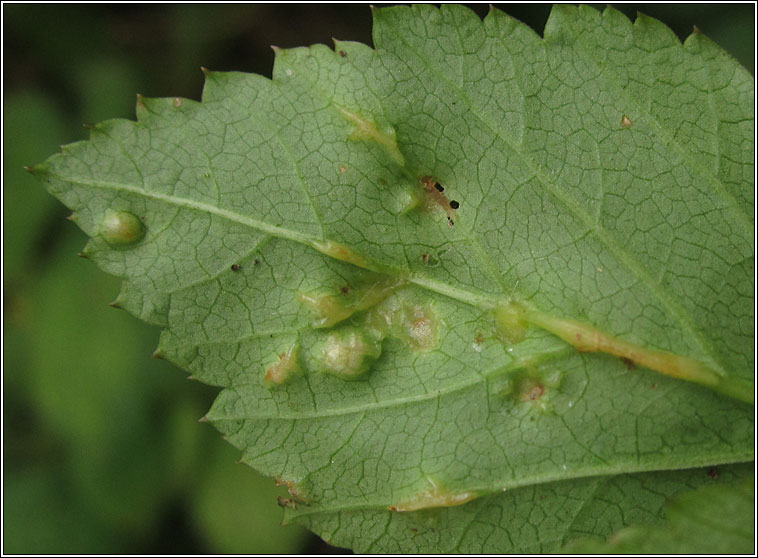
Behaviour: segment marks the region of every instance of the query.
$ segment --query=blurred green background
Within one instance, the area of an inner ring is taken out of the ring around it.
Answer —
[[[87,138],[83,124],[115,117],[134,118],[135,95],[201,98],[203,66],[216,70],[240,70],[270,76],[273,60],[272,43],[283,48],[331,42],[331,37],[371,43],[371,17],[368,5],[4,5],[4,62],[3,317],[4,553],[343,553],[296,526],[280,527],[282,513],[275,500],[282,490],[237,461],[237,451],[221,440],[214,428],[197,422],[215,398],[216,389],[186,380],[186,374],[168,363],[150,359],[160,331],[107,306],[118,294],[119,282],[76,256],[86,242],[84,234],[64,218],[68,212],[22,169],[55,153],[59,145]],[[752,70],[754,62],[754,5],[634,5],[616,6],[632,17],[638,10],[664,21],[683,39],[695,24]],[[542,32],[550,5],[506,5],[502,9]],[[475,5],[476,12],[486,15],[488,5]]]

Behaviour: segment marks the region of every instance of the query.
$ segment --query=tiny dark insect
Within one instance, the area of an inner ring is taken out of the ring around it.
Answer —
[[[340,50],[338,54],[342,57],[346,57],[346,52],[341,50]]]
[[[458,201],[454,200],[451,200],[450,203],[450,207],[453,209],[458,209],[460,205]]]
[[[235,272],[239,271],[241,268],[242,267],[238,264],[232,264],[231,266],[231,270]]]
[[[621,357],[621,359],[623,363],[627,370],[632,371],[636,369],[636,366],[634,362],[630,359],[626,357]]]
[[[344,294],[348,294],[350,291],[350,286],[348,285],[346,285],[342,287],[341,286],[340,291]]]
[[[423,263],[428,264],[430,260],[430,256],[427,252],[422,255],[422,259]]]
[[[258,259],[255,259],[253,263],[253,265],[257,265],[261,263],[260,262]]]
[[[444,187],[438,182],[436,182],[434,186],[435,187],[437,191],[442,192],[444,191]]]
[[[714,480],[718,479],[720,475],[717,469],[716,468],[712,468],[708,470],[707,474]]]

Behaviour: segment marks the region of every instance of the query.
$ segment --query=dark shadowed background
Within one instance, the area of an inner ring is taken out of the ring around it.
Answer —
[[[341,553],[299,527],[279,527],[282,514],[275,501],[282,489],[236,462],[238,455],[208,424],[197,424],[215,397],[216,389],[186,380],[186,374],[168,363],[150,359],[160,331],[107,306],[118,294],[119,282],[77,256],[87,237],[65,218],[68,212],[22,169],[57,152],[59,145],[87,138],[83,124],[116,117],[134,118],[135,95],[201,98],[203,66],[213,70],[237,70],[270,76],[274,57],[270,44],[284,48],[331,42],[332,37],[371,43],[371,15],[368,5],[6,5],[4,15],[3,364],[3,499],[4,553]],[[616,5],[631,18],[638,10],[665,22],[683,39],[695,25],[754,71],[754,4],[640,5]],[[504,10],[542,33],[550,5],[503,5]],[[472,7],[484,17],[489,6],[481,4]]]

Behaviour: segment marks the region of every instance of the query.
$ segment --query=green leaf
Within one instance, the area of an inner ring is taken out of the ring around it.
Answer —
[[[112,120],[94,126],[90,141],[77,143],[32,170],[74,213],[74,221],[92,237],[83,254],[124,281],[117,305],[164,329],[157,354],[185,368],[203,382],[224,387],[207,416],[254,468],[289,485],[292,499],[285,502],[322,534],[335,518],[350,513],[349,543],[376,521],[404,523],[434,507],[441,526],[452,529],[462,513],[496,514],[503,491],[516,509],[528,509],[535,490],[557,495],[550,505],[587,500],[596,483],[625,483],[613,476],[753,460],[753,407],[753,334],[753,81],[748,72],[700,33],[682,43],[661,23],[641,15],[634,24],[611,8],[555,6],[542,38],[496,9],[482,21],[462,6],[385,8],[375,11],[375,49],[354,42],[277,51],[272,80],[240,73],[207,72],[202,104],[185,99],[137,99],[137,122]],[[491,539],[491,549],[556,548],[564,540],[536,533],[528,542],[512,534],[530,526],[528,517],[516,513],[506,534]],[[462,547],[429,535],[402,549],[423,552]],[[392,542],[379,538],[373,550],[393,550]]]
[[[741,482],[732,486],[708,486],[695,491],[683,493],[665,506],[670,523],[660,527],[634,527],[622,530],[606,543],[581,539],[561,550],[566,553],[621,554],[632,553],[641,554],[686,554],[695,548],[699,553],[718,554],[749,554],[755,551],[755,528],[754,483],[751,471],[744,471],[748,474]]]

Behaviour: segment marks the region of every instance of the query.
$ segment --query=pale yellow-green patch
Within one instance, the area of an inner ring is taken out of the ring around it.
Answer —
[[[441,321],[431,304],[417,304],[412,302],[409,297],[400,296],[403,293],[388,299],[370,311],[366,319],[371,327],[381,332],[386,336],[390,336],[404,341],[413,349],[419,351],[428,351],[438,347]]]
[[[405,187],[401,187],[392,190],[391,196],[389,196],[385,207],[394,214],[399,214],[404,215],[417,208],[421,202],[420,197],[415,190],[413,191]]]
[[[291,375],[299,370],[297,359],[298,353],[298,347],[295,343],[286,352],[279,354],[278,361],[267,368],[264,378],[265,382],[269,385],[280,385],[289,379]]]
[[[493,311],[495,323],[495,330],[498,338],[505,343],[510,344],[514,344],[524,340],[526,324],[525,325],[520,307],[514,304],[508,303],[496,307]]]
[[[314,313],[317,317],[312,326],[319,328],[324,328],[331,327],[352,315],[355,310],[346,306],[344,302],[333,295],[325,294],[310,294],[298,293],[298,299]]]
[[[498,395],[508,398],[515,403],[523,406],[522,410],[528,413],[532,411],[540,411],[544,412],[550,410],[550,401],[555,390],[560,384],[562,375],[559,370],[545,367],[540,368],[528,361],[521,364],[513,363],[518,367],[509,372],[504,381],[499,387]]]
[[[393,127],[389,125],[379,127],[374,120],[361,115],[355,112],[339,107],[338,110],[342,116],[354,125],[354,129],[347,138],[351,140],[374,141],[381,145],[395,162],[402,166],[406,164],[403,156],[397,145],[396,133]]]
[[[622,116],[621,123],[621,127],[624,128],[629,128],[632,126],[632,122],[629,117],[625,114],[623,115]]]
[[[438,343],[438,319],[430,307],[416,305],[406,311],[404,327],[410,344],[417,350],[430,350],[436,347]]]
[[[347,327],[333,331],[323,340],[316,344],[314,351],[313,368],[319,371],[334,375],[344,379],[355,379],[366,373],[381,354],[381,339],[376,333],[365,328]]]
[[[363,257],[344,245],[330,240],[312,241],[311,245],[317,250],[322,253],[333,258],[350,263],[359,267],[366,268],[370,268],[369,262]]]
[[[562,318],[532,309],[521,308],[520,312],[522,320],[547,330],[583,352],[602,352],[617,356],[629,362],[654,370],[669,376],[694,382],[711,388],[717,391],[750,403],[754,402],[754,393],[746,381],[722,374],[703,363],[692,358],[661,350],[652,349],[620,339],[588,324],[573,320]]]
[[[307,293],[298,293],[299,300],[311,310],[317,317],[313,324],[314,327],[327,328],[339,323],[356,313],[372,308],[381,302],[391,293],[405,284],[402,280],[384,275],[377,275],[373,276],[373,280],[354,288],[346,286],[337,294]]]
[[[407,512],[430,508],[458,506],[468,502],[476,498],[478,494],[472,491],[456,492],[445,489],[439,482],[428,476],[426,478],[427,487],[422,491],[415,494],[409,498],[389,507],[390,511]]]

